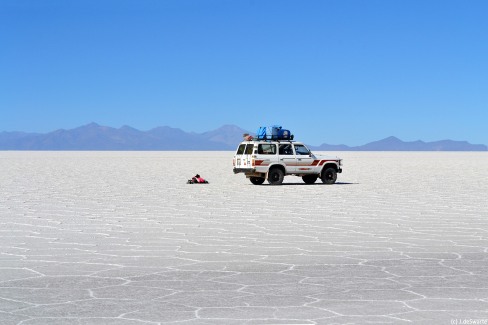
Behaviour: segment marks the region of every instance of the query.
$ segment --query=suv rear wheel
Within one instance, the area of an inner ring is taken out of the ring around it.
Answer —
[[[250,180],[252,184],[256,185],[260,185],[264,183],[265,179],[266,178],[258,177],[250,177]]]
[[[334,184],[336,181],[337,177],[337,173],[335,169],[331,167],[328,167],[323,170],[321,175],[321,179],[324,184]]]
[[[318,177],[319,176],[314,174],[312,175],[308,175],[302,176],[303,181],[307,184],[314,184],[316,181]]]
[[[273,168],[269,170],[268,175],[268,183],[272,185],[278,185],[282,184],[284,177],[284,172],[279,168]]]

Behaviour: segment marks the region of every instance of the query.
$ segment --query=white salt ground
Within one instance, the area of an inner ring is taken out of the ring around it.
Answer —
[[[0,152],[0,324],[234,324],[364,324],[369,322],[397,324],[459,324],[463,321],[488,321],[488,153],[446,152],[357,152],[331,153],[344,158],[344,170],[335,185],[304,185],[299,177],[286,177],[283,186],[253,185],[241,174],[232,174],[232,152]],[[190,185],[185,182],[197,172],[209,181],[208,185]]]

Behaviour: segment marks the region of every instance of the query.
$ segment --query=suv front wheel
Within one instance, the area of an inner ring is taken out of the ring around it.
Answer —
[[[331,167],[328,167],[323,170],[321,175],[321,179],[324,184],[334,184],[336,181],[337,177],[337,173],[335,169]]]
[[[279,168],[272,168],[268,173],[268,183],[272,185],[278,185],[282,184],[284,177],[284,172]]]

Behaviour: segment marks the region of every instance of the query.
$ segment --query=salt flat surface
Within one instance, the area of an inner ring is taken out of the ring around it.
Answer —
[[[336,153],[344,159],[344,173],[339,175],[337,185],[304,185],[298,177],[286,177],[284,186],[254,186],[241,174],[232,174],[231,152],[0,152],[0,324],[203,324],[460,324],[464,320],[488,321],[488,153],[410,153],[388,152]],[[210,181],[209,185],[188,185],[185,181],[198,172]]]

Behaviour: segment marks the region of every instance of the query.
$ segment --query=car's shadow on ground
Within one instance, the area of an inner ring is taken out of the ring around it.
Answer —
[[[357,185],[361,183],[338,182],[337,182],[333,184],[326,184],[319,182],[312,184],[300,183],[296,182],[298,183],[283,183],[279,186],[327,186],[346,185]],[[276,186],[278,185],[273,185],[268,183],[264,183],[260,186]]]

